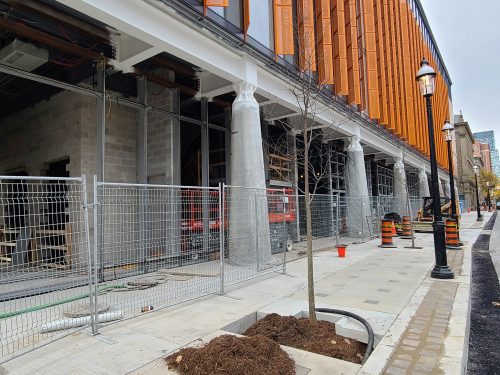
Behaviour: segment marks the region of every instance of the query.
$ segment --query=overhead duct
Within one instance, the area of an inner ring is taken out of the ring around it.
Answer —
[[[48,62],[49,56],[48,50],[41,48],[29,43],[24,42],[18,39],[14,39],[14,41],[0,50],[0,63],[12,67],[27,71],[31,71]]]

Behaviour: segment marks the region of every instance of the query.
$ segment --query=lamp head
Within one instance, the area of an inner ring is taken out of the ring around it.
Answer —
[[[429,97],[433,95],[435,90],[435,82],[434,82],[436,74],[435,70],[431,66],[425,57],[420,64],[421,67],[417,73],[416,79],[419,84],[420,89],[421,93],[424,97]]]
[[[450,122],[449,121],[445,121],[442,131],[444,133],[445,139],[448,143],[449,142],[452,140],[452,135],[454,131],[454,126],[450,124]]]

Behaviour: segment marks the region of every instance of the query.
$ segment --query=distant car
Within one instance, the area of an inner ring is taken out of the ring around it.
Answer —
[[[499,210],[500,210],[500,202],[497,202],[496,205],[496,209]]]

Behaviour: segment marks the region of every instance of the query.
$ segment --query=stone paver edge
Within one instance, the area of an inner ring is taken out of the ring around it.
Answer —
[[[420,284],[414,293],[409,302],[400,313],[380,342],[374,350],[367,361],[362,367],[357,375],[378,375],[382,373],[406,330],[413,317],[417,311],[433,282],[427,278],[427,275],[433,265],[428,269],[425,277],[421,280]]]

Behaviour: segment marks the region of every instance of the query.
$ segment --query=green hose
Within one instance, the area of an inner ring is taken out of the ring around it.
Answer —
[[[0,313],[0,320],[11,317],[30,312],[32,312],[59,305],[71,302],[89,297],[89,293],[85,293],[71,298],[50,303],[40,305],[16,311]],[[123,285],[112,285],[106,286],[107,285],[97,288],[97,293],[111,289],[116,289],[127,288]]]

